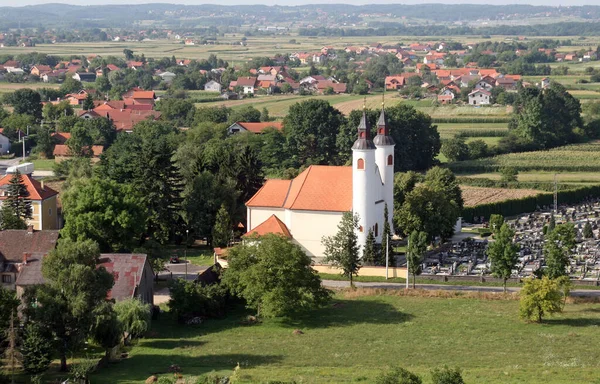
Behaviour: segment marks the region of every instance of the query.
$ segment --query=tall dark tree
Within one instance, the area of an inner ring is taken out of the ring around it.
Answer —
[[[13,93],[8,95],[5,101],[6,101],[13,106],[13,112],[16,114],[25,114],[30,115],[39,120],[42,116],[42,111],[41,96],[37,91],[27,88],[17,90]]]
[[[385,204],[384,211],[384,219],[382,236],[381,241],[381,250],[379,260],[379,265],[385,265],[386,259],[388,256],[392,261],[393,257],[393,249],[391,243],[391,229],[389,221],[389,212],[387,204]]]
[[[323,100],[311,99],[291,106],[289,112],[284,121],[284,128],[287,140],[287,148],[290,158],[291,165],[295,167],[305,166],[313,164],[337,164],[338,156],[336,145],[337,136],[341,126],[345,123],[345,119],[341,112],[333,107],[327,102]]]
[[[92,96],[89,92],[86,98],[83,103],[82,108],[84,110],[89,110],[87,111],[94,109],[94,101]]]
[[[213,236],[213,245],[217,247],[227,247],[232,237],[232,225],[231,220],[229,214],[225,205],[222,205],[217,213],[214,225],[212,232]]]
[[[363,256],[362,260],[364,265],[375,265],[377,257],[377,251],[376,247],[375,238],[372,230],[370,228],[366,239],[366,243],[364,247]]]
[[[6,205],[10,207],[17,218],[24,221],[32,218],[32,207],[29,193],[23,177],[18,170],[10,179],[7,191],[7,196],[3,205]]]
[[[413,277],[413,290],[415,286],[416,275],[418,275],[422,273],[421,267],[423,260],[424,254],[427,249],[427,245],[428,237],[427,233],[423,232],[413,231],[409,237],[409,242],[406,255],[407,259],[408,267],[408,271]]]
[[[545,273],[550,279],[555,279],[567,275],[568,273],[567,269],[569,265],[569,256],[575,246],[575,229],[572,223],[568,223],[558,225],[550,232],[546,235],[545,239],[544,250],[545,262],[547,266]]]

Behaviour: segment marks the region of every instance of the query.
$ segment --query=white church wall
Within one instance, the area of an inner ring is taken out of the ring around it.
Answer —
[[[252,207],[247,209],[247,221],[248,219],[247,228],[247,232],[252,230],[261,224],[274,214],[282,221],[287,224],[285,220],[285,210],[282,208],[256,207]]]
[[[289,211],[291,216],[293,225],[290,229],[295,242],[301,246],[307,253],[310,257],[324,257],[324,248],[321,242],[323,236],[330,236],[336,234],[338,225],[342,217],[343,212],[313,211]]]

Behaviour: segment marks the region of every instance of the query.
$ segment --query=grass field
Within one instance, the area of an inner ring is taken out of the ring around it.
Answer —
[[[488,158],[458,162],[450,164],[450,168],[457,173],[481,173],[496,172],[499,168],[507,166],[515,167],[520,171],[562,172],[573,173],[581,172],[586,173],[600,171],[600,140],[589,143],[568,145],[544,151],[538,151],[506,154]]]
[[[562,172],[556,174],[556,179],[559,184],[581,184],[600,183],[600,173],[594,172]],[[555,172],[521,172],[517,177],[519,182],[541,182],[554,183]],[[495,180],[500,180],[501,176],[499,173],[483,173],[479,174],[475,174],[469,175],[469,177],[476,178],[485,178]]]
[[[34,170],[40,170],[51,171],[54,169],[55,161],[54,159],[36,159],[34,160],[26,160],[26,162],[30,162],[34,164]]]
[[[597,383],[597,373],[600,366],[600,349],[593,347],[600,342],[598,304],[567,304],[564,314],[548,319],[543,325],[527,324],[518,320],[518,302],[510,299],[490,300],[460,297],[460,293],[450,293],[443,297],[408,297],[399,292],[358,291],[337,294],[334,305],[302,316],[294,320],[267,320],[255,326],[241,326],[240,321],[246,312],[236,311],[223,320],[209,320],[199,327],[187,327],[176,324],[166,314],[153,324],[150,337],[139,341],[126,360],[93,374],[92,383],[139,384],[155,372],[165,372],[171,364],[179,364],[185,377],[193,377],[214,371],[228,375],[239,362],[238,383],[265,383],[270,380],[294,380],[299,383],[343,383],[358,382],[371,383],[380,372],[393,365],[400,365],[423,376],[425,383],[430,383],[429,369],[445,365],[462,367],[466,383]],[[301,329],[305,334],[293,335],[293,329]]]

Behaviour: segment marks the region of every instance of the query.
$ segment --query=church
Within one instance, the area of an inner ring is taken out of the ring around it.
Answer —
[[[375,138],[371,139],[371,129],[363,107],[363,115],[357,130],[357,138],[352,147],[352,166],[331,166],[313,165],[309,167],[292,180],[269,179],[257,193],[246,203],[247,211],[247,232],[245,236],[276,233],[287,237],[300,246],[309,256],[319,258],[324,256],[324,247],[321,242],[323,236],[335,235],[344,212],[350,211],[359,216],[359,225],[356,231],[362,254],[369,230],[372,230],[377,242],[381,241],[384,218],[384,207],[388,207],[390,225],[392,229],[393,205],[394,155],[395,142],[390,135],[383,107],[378,120]]]

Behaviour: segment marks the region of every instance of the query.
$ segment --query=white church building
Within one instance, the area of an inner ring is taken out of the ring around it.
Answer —
[[[263,235],[269,233],[277,233],[287,237],[300,246],[312,257],[324,257],[324,247],[321,242],[323,236],[334,235],[344,212],[351,211],[359,216],[358,241],[362,252],[369,229],[373,231],[377,242],[381,241],[384,218],[384,208],[387,203],[390,225],[392,225],[393,209],[394,151],[395,142],[389,134],[384,108],[382,109],[377,125],[377,136],[371,140],[371,130],[364,111],[358,129],[358,136],[353,146],[352,166],[328,166],[312,165],[292,180],[271,179],[246,203],[248,235]]]

